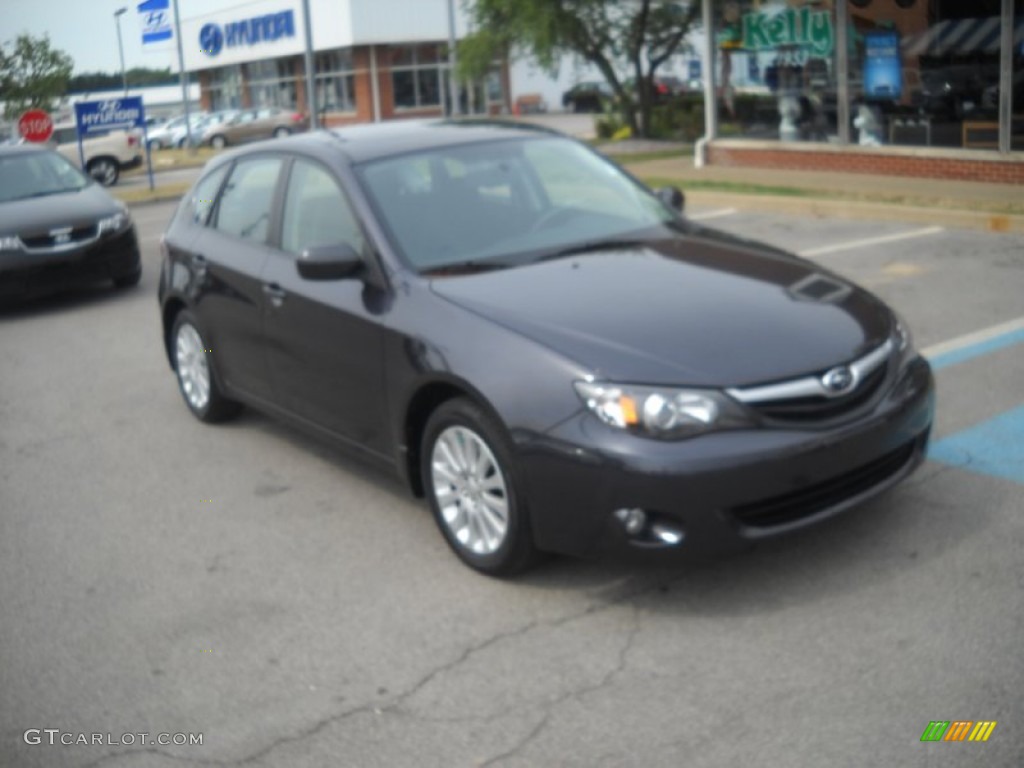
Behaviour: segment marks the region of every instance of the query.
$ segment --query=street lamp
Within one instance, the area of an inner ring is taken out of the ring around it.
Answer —
[[[127,12],[127,7],[123,7],[114,12],[114,14],[117,30],[118,42],[121,70],[123,88],[125,97],[127,97],[127,84],[121,31],[120,18],[123,14]]]

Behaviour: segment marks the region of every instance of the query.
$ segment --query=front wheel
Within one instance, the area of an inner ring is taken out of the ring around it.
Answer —
[[[291,130],[285,127],[278,127],[273,133],[274,138],[283,138],[288,136],[291,134]]]
[[[212,137],[210,141],[211,146],[216,149],[222,149],[227,146],[227,140],[225,136],[219,134]]]
[[[525,570],[536,561],[538,554],[534,544],[525,502],[519,493],[511,449],[503,429],[481,408],[469,400],[458,398],[443,403],[429,418],[424,434],[421,450],[421,470],[427,497],[436,522],[450,547],[462,561],[475,570],[491,576],[508,576]]]
[[[104,186],[108,187],[114,185],[117,181],[119,177],[119,167],[117,161],[111,158],[103,157],[91,160],[87,165],[87,171],[94,179]]]
[[[237,414],[241,405],[223,395],[212,364],[212,355],[193,315],[185,309],[175,319],[171,333],[172,354],[180,390],[190,411],[201,421],[211,423],[225,420]]]

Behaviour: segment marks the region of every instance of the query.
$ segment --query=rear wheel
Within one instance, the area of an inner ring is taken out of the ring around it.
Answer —
[[[237,414],[241,405],[223,395],[214,369],[212,355],[193,315],[184,309],[175,319],[171,333],[172,356],[180,390],[190,411],[200,420],[209,423],[226,420]]]
[[[119,177],[119,166],[116,159],[105,157],[91,159],[87,165],[87,172],[97,181],[104,186],[108,187],[114,185],[117,181]]]
[[[273,135],[276,138],[281,138],[289,136],[291,134],[291,130],[286,127],[279,127],[274,130]]]
[[[421,453],[421,470],[426,494],[437,524],[450,547],[462,561],[477,571],[494,576],[507,576],[523,571],[536,562],[538,554],[534,544],[525,502],[520,494],[510,446],[502,427],[481,408],[469,400],[458,398],[443,403],[430,417],[425,428]]]
[[[227,138],[219,133],[211,138],[210,143],[213,148],[218,149],[222,149],[227,146]]]

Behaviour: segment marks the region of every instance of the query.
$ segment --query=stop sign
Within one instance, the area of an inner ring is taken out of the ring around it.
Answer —
[[[25,111],[18,121],[19,134],[28,142],[45,142],[50,138],[53,132],[53,123],[49,114],[45,111],[37,109]]]

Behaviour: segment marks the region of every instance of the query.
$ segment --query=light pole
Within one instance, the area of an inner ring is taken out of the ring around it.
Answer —
[[[122,38],[120,22],[120,17],[128,11],[127,7],[123,7],[114,12],[115,21],[117,29],[119,51],[123,91],[127,98],[127,85]]]

